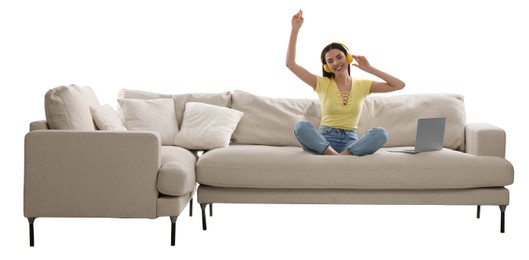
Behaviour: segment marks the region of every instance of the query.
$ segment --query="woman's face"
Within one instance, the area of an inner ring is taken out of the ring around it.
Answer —
[[[337,49],[330,49],[325,55],[325,60],[327,65],[332,72],[336,74],[345,73],[347,73],[348,65],[348,63],[345,55],[341,50]]]

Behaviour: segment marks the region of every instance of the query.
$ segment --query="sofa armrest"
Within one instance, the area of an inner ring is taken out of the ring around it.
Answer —
[[[24,158],[24,216],[29,217],[141,217],[156,218],[157,177],[161,162],[161,143],[160,136],[153,132],[132,132],[49,130],[38,130],[27,133],[25,137]]]
[[[466,150],[465,152],[470,154],[482,156],[490,156],[505,157],[506,143],[506,134],[504,130],[496,126],[484,123],[466,123],[465,136],[466,144],[465,148]]]
[[[38,120],[40,121],[35,121],[30,123],[30,131],[41,130],[45,130],[49,129],[48,125],[46,120]]]

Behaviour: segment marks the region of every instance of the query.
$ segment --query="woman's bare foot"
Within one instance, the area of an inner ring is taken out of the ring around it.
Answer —
[[[324,155],[340,155],[340,153],[336,152],[331,146],[327,146],[329,147],[324,151]]]
[[[341,155],[352,155],[350,151],[348,150],[350,149],[346,149],[339,154]]]

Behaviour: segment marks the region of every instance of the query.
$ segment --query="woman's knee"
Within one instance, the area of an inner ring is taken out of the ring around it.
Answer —
[[[295,124],[294,128],[294,132],[297,136],[297,134],[305,132],[305,131],[314,129],[314,125],[311,122],[307,121],[299,121]]]
[[[375,127],[368,130],[368,134],[372,137],[373,140],[377,140],[378,145],[381,147],[387,142],[389,135],[386,129],[381,127]]]
[[[375,153],[379,149],[384,146],[387,141],[388,137],[388,132],[384,128],[380,127],[375,127],[368,130],[365,135],[352,145],[348,146],[349,151],[353,155],[361,156]]]
[[[381,127],[373,127],[375,128],[371,128],[369,131],[371,134],[379,138],[385,142],[388,139],[389,135],[386,129]]]

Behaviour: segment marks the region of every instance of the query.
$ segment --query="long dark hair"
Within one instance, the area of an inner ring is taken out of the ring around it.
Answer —
[[[330,72],[326,72],[323,66],[326,64],[325,56],[327,52],[331,50],[332,49],[337,49],[343,52],[346,57],[348,53],[348,49],[342,44],[337,42],[332,42],[334,43],[331,43],[325,47],[323,49],[321,53],[322,71],[322,73],[323,77],[332,78],[334,77],[334,73]],[[348,65],[348,73],[350,76],[350,69],[351,65],[349,63]]]

